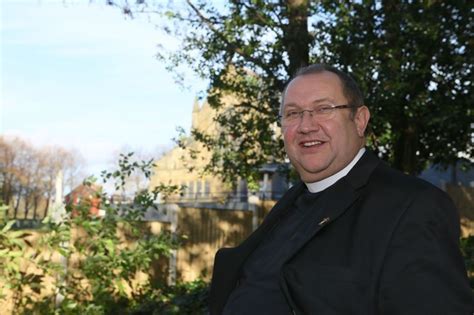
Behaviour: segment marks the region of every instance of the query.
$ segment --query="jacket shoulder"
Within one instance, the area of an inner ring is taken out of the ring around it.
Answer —
[[[420,194],[427,194],[444,198],[450,199],[447,193],[430,183],[415,176],[406,174],[389,166],[385,162],[381,162],[374,170],[369,179],[369,186],[375,191],[389,191],[393,194],[399,194],[409,196],[416,196]]]

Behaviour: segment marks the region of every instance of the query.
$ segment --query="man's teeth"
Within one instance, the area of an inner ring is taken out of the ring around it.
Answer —
[[[314,141],[310,142],[306,142],[302,145],[306,147],[322,144],[321,143],[323,142],[317,141]]]

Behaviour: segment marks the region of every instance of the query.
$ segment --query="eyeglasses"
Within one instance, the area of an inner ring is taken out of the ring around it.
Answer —
[[[320,105],[312,109],[289,109],[283,112],[283,115],[278,116],[280,120],[282,126],[293,126],[298,124],[303,118],[305,112],[309,112],[312,121],[319,122],[325,121],[329,120],[333,118],[337,109],[357,108],[358,106],[351,105],[347,104],[341,105],[323,104],[325,105]]]

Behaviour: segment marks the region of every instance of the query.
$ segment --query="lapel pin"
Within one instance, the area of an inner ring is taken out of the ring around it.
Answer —
[[[331,218],[327,217],[325,218],[321,221],[320,221],[318,225],[321,226],[327,223],[327,221],[328,223],[330,219]]]

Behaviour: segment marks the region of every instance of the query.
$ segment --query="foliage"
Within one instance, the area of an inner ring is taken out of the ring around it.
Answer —
[[[112,155],[111,162],[115,164],[115,163],[123,158],[123,154],[120,152],[133,152],[133,161],[137,164],[134,171],[130,172],[130,175],[127,174],[126,182],[121,189],[123,198],[132,198],[138,193],[142,191],[147,190],[150,184],[150,177],[146,175],[140,166],[144,166],[147,164],[153,164],[153,160],[162,156],[164,149],[158,149],[153,151],[146,151],[140,148],[134,148],[128,145],[124,145],[116,152]]]
[[[167,286],[156,289],[153,294],[147,296],[140,300],[138,304],[139,306],[130,310],[130,314],[151,315],[170,315],[193,314],[198,315],[203,314],[208,314],[208,284],[202,280],[195,280],[195,281],[184,283],[179,283],[173,286]]]
[[[130,160],[135,153],[131,152],[127,154],[120,154],[118,161],[118,169],[113,171],[102,171],[101,175],[104,181],[105,182],[111,179],[115,182],[114,186],[116,191],[123,191],[127,184],[127,179],[134,174],[138,172],[143,174],[148,180],[152,173],[152,169],[157,166],[154,163],[153,159],[137,161],[136,160],[132,161]],[[171,195],[178,193],[182,193],[186,187],[183,185],[176,185],[159,183],[161,184],[154,187],[151,191],[145,190],[137,191],[135,195],[133,204],[136,206],[141,205],[144,207],[153,207],[153,203],[157,198],[159,194],[165,199]]]
[[[462,238],[461,238],[460,242],[460,246],[462,254],[464,258],[465,263],[468,274],[469,279],[471,288],[474,290],[474,235],[470,235],[468,237]]]
[[[158,304],[155,309],[154,314],[161,314],[165,315],[178,314],[207,314],[208,302],[208,284],[200,279],[189,283],[180,283],[175,286],[166,288]]]
[[[84,198],[80,203],[66,205],[67,214],[58,223],[51,220],[45,220],[45,227],[35,244],[28,239],[29,232],[12,230],[13,220],[3,224],[0,233],[0,293],[11,300],[17,313],[53,314],[113,314],[135,308],[140,297],[156,294],[157,280],[148,275],[153,263],[161,257],[167,257],[179,242],[176,236],[166,232],[156,235],[149,232],[141,220],[145,211],[153,205],[155,193],[142,192],[131,204],[110,204],[107,195],[99,190],[91,199]],[[127,175],[138,168],[150,176],[151,162],[140,163],[131,160],[133,154],[122,155],[117,171],[103,173],[105,179],[116,179],[115,188],[121,189]],[[106,211],[104,217],[91,214],[91,206],[96,198],[100,198],[100,208]],[[85,186],[95,187],[93,181],[86,181]]]
[[[403,171],[414,174],[419,173],[430,163],[450,164],[455,161],[460,153],[472,158],[472,145],[469,138],[472,115],[471,103],[472,69],[472,24],[473,10],[467,1],[446,2],[440,1],[410,1],[392,2],[370,1],[312,1],[232,0],[225,3],[187,0],[184,8],[178,5],[164,6],[161,1],[139,1],[134,5],[118,0],[108,0],[110,4],[126,7],[125,13],[135,15],[141,12],[158,15],[175,24],[163,26],[170,36],[179,39],[180,47],[167,51],[163,45],[157,55],[174,71],[186,64],[202,77],[210,80],[208,101],[217,111],[216,121],[220,126],[220,132],[216,137],[200,130],[192,130],[192,137],[214,153],[207,170],[222,175],[224,179],[255,178],[262,163],[283,161],[282,141],[276,126],[280,96],[286,83],[299,67],[316,62],[326,62],[340,66],[354,76],[367,94],[366,101],[372,112],[370,146],[384,158]],[[225,105],[224,97],[234,95],[235,101]]]
[[[442,1],[420,1],[380,2],[375,1],[347,2],[321,1],[317,13],[328,17],[314,24],[319,31],[316,41],[322,42],[320,60],[339,65],[357,78],[366,93],[367,104],[372,111],[373,145],[398,168],[413,174],[420,172],[430,163],[448,166],[457,160],[460,151],[472,157],[473,148],[470,142],[470,125],[473,121],[471,85],[474,67],[472,56],[473,17],[474,9],[467,1],[446,2]]]
[[[31,296],[23,293],[28,290],[38,293],[41,288],[41,284],[42,276],[25,272],[20,267],[31,259],[26,254],[26,248],[28,244],[28,233],[23,231],[12,231],[11,229],[15,221],[12,220],[8,221],[3,220],[0,232],[0,299],[6,299],[10,291],[14,309],[19,309],[23,303],[31,303]],[[1,212],[5,212],[7,207],[0,203]]]

